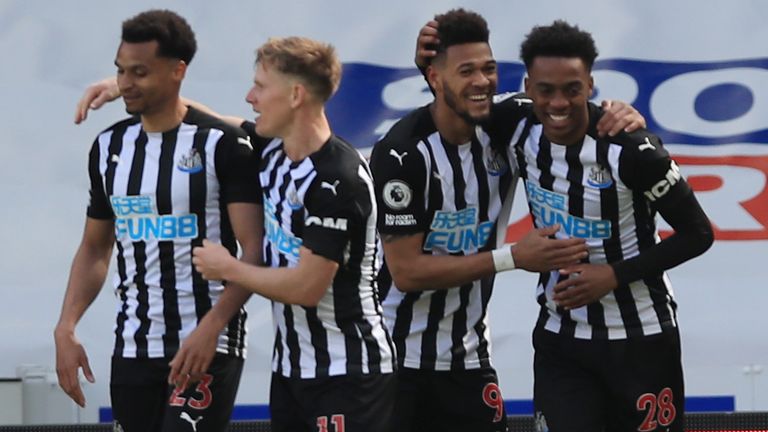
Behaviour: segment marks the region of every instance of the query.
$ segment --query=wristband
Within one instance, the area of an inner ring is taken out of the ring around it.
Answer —
[[[514,269],[516,268],[510,245],[505,245],[504,247],[492,250],[492,255],[494,266],[496,272],[500,272]]]

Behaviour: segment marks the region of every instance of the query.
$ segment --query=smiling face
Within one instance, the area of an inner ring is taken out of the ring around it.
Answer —
[[[267,137],[285,137],[285,132],[293,117],[292,108],[294,80],[269,65],[259,62],[256,68],[253,85],[246,96],[246,100],[252,107],[253,111],[260,114],[256,119],[256,134]]]
[[[122,42],[118,50],[115,62],[117,69],[117,84],[125,104],[127,112],[133,115],[151,115],[162,110],[177,99],[186,66],[181,60],[161,57],[157,56],[158,41],[149,42],[135,43]]]
[[[586,133],[589,123],[587,103],[592,94],[593,88],[593,79],[583,61],[576,57],[557,57],[539,56],[534,59],[527,71],[528,75],[525,81],[525,90],[527,94],[533,101],[533,110],[543,126],[544,135],[552,142],[565,145],[573,144],[581,141]]]
[[[437,96],[459,117],[471,125],[479,123],[489,117],[493,95],[495,94],[498,80],[497,65],[492,55],[490,47],[487,43],[479,42],[453,45],[447,48],[444,54],[433,63],[435,73],[432,84]]]

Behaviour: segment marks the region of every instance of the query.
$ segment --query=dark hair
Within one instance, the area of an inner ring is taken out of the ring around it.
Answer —
[[[591,34],[581,30],[578,26],[572,25],[562,20],[557,20],[548,26],[535,26],[527,36],[521,45],[520,56],[526,67],[530,68],[535,57],[540,56],[567,57],[576,57],[581,59],[590,72],[598,52]]]
[[[194,56],[197,46],[194,33],[186,20],[174,12],[167,10],[150,10],[141,13],[123,22],[121,39],[125,42],[132,43],[140,43],[154,41],[158,42],[157,56],[168,58],[177,58],[189,64]]]
[[[466,10],[462,8],[457,8],[449,11],[443,14],[434,16],[438,24],[438,37],[441,41],[435,48],[438,54],[443,53],[448,47],[460,44],[480,42],[489,43],[489,32],[486,20],[480,15],[474,12]]]

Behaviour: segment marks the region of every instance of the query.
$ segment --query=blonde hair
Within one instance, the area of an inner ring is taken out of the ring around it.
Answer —
[[[294,36],[282,38],[270,38],[267,42],[257,49],[256,62],[273,67],[282,73],[294,76],[300,79],[314,95],[324,102],[328,100],[337,91],[341,78],[341,63],[332,45],[307,38]]]

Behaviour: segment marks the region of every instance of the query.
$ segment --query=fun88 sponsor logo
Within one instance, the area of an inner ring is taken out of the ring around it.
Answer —
[[[493,230],[493,223],[489,221],[479,223],[477,208],[472,207],[455,212],[449,211],[437,211],[433,218],[430,232],[427,236],[424,246],[424,250],[440,250],[452,253],[462,252],[467,253],[475,252],[486,244]]]
[[[278,252],[295,261],[299,260],[299,249],[303,242],[300,238],[295,237],[294,235],[283,230],[279,221],[276,216],[276,207],[264,194],[264,211],[265,235],[272,248]]]
[[[115,231],[117,240],[129,240],[134,242],[155,240],[160,241],[185,240],[198,238],[197,219],[196,214],[175,215],[171,214],[163,215],[157,214],[154,196],[140,195],[138,196],[112,196],[110,200],[115,216]]]
[[[540,226],[551,226],[555,224],[560,224],[561,230],[570,237],[589,239],[600,239],[609,238],[611,234],[611,222],[607,220],[591,220],[573,216],[567,213],[567,200],[564,195],[547,190],[531,183],[526,183],[526,191],[532,215],[538,222]]]

